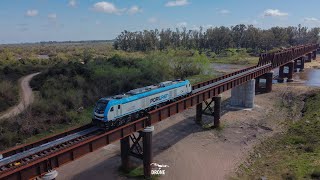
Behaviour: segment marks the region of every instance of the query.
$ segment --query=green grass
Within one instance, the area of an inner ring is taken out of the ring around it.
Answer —
[[[7,110],[9,108],[17,103],[19,98],[19,93],[18,82],[16,81],[15,81],[4,80],[0,81],[0,113]]]
[[[230,48],[223,51],[223,52],[216,56],[211,60],[211,62],[218,63],[231,64],[248,65],[256,65],[258,62],[259,59],[260,58],[251,56],[248,54],[246,49],[234,49]]]
[[[264,176],[270,179],[320,179],[320,99],[320,94],[318,93],[307,98],[303,113],[304,116],[297,122],[293,122],[290,124],[286,133],[278,135],[272,139],[267,140],[257,147],[249,161],[251,161],[250,166],[240,165],[241,170],[237,179],[257,179]],[[262,157],[258,159],[255,155],[259,153]]]
[[[32,136],[29,138],[25,139],[25,142],[22,143],[28,143],[36,141],[42,138],[44,138],[53,135],[58,134],[65,131],[69,129],[76,128],[87,124],[91,122],[93,108],[86,108],[88,109],[84,109],[83,112],[79,113],[79,114],[76,112],[67,112],[69,113],[68,116],[73,117],[73,121],[72,121],[68,124],[58,124],[50,125],[50,130],[48,131],[44,131],[39,134]]]
[[[195,84],[200,82],[205,81],[216,78],[217,76],[214,74],[209,74],[203,75],[205,74],[201,74],[197,75],[191,76],[187,78],[185,78],[189,80],[191,84]]]
[[[229,57],[217,57],[211,60],[211,62],[216,63],[231,64],[246,65],[250,64],[248,65],[256,65],[258,62],[259,58],[257,57],[245,57],[235,56],[231,56]]]

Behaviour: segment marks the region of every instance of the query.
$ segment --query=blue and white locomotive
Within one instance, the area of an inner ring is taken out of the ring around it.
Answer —
[[[127,122],[135,120],[145,115],[149,111],[166,104],[171,101],[173,101],[190,94],[192,90],[191,83],[187,80],[177,80],[171,81],[162,82],[158,84],[132,90],[124,94],[112,96],[112,97],[101,98],[97,103],[94,109],[93,118],[93,124],[97,125],[101,127],[102,126],[107,129],[120,126],[127,123]]]

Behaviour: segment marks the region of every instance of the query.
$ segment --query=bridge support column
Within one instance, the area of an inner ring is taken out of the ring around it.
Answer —
[[[151,172],[152,154],[152,133],[154,130],[154,126],[149,126],[151,127],[146,127],[143,131],[143,157],[144,175],[145,179],[151,179]]]
[[[199,103],[201,104],[196,105],[196,122],[197,124],[201,124],[202,120],[202,115],[203,109],[202,111],[203,105],[202,107],[203,103]]]
[[[220,127],[220,123],[221,111],[221,95],[217,96],[213,98],[214,104],[214,128],[216,128]]]
[[[154,130],[154,126],[148,126],[150,127],[146,127],[143,131],[143,168],[144,178],[147,179],[151,179],[151,172],[152,154],[152,133]]]
[[[254,106],[255,85],[255,80],[254,79],[236,87],[231,90],[231,98],[230,105],[232,106],[248,108],[253,108]]]
[[[121,139],[121,160],[122,164],[121,168],[126,171],[130,168],[129,156],[131,156],[139,159],[143,161],[144,175],[145,179],[151,179],[151,174],[152,152],[152,133],[154,130],[154,126],[149,126],[144,129],[144,130],[137,132],[140,134],[136,137],[136,133],[132,134],[129,136],[125,138]],[[130,139],[132,143],[132,145],[130,145],[130,144]],[[142,144],[141,142],[142,139]]]
[[[266,80],[266,90],[265,91],[266,93],[270,93],[272,91],[272,87],[273,75],[273,71],[270,72],[265,74]]]
[[[307,54],[307,60],[306,58],[305,62],[311,62],[312,58],[312,53],[308,53],[310,54]]]
[[[312,54],[313,60],[316,60],[317,55],[317,51],[314,51],[312,52],[313,56]]]
[[[256,78],[255,85],[255,92],[260,93],[268,93],[272,91],[272,87],[273,75],[273,71],[270,72],[265,74],[261,76]],[[265,85],[263,86],[261,86],[261,79],[265,79]]]
[[[294,61],[294,72],[297,72],[298,71],[298,67],[297,63],[299,63],[296,61],[300,60],[300,58],[295,60]]]
[[[300,72],[304,71],[305,63],[305,61],[307,57],[305,55],[302,59],[301,57],[301,67],[300,65],[301,69],[300,67]]]
[[[121,161],[122,165],[121,166],[122,170],[127,171],[125,172],[129,171],[130,167],[130,161],[129,157],[130,151],[130,140],[129,136],[127,137],[126,137],[120,140],[121,150]]]
[[[221,95],[219,95],[215,97],[208,101],[204,101],[206,106],[205,107],[203,110],[202,102],[196,106],[196,123],[201,124],[202,124],[202,117],[203,113],[205,115],[211,116],[214,118],[212,124],[211,128],[217,128],[220,126],[221,108]],[[214,103],[214,107],[210,106]]]
[[[262,76],[255,78],[255,91],[257,92],[261,92],[262,90],[262,88],[260,86],[260,78],[264,77]]]
[[[287,65],[289,69],[288,75],[287,78],[287,82],[293,82],[293,78],[294,66],[294,62],[289,62]]]
[[[277,80],[279,83],[283,83],[284,81],[284,66],[280,66],[279,69],[279,76]]]
[[[297,72],[298,68],[300,73],[301,72],[304,70],[304,65],[305,59],[309,58],[307,56],[303,56],[295,60],[294,61],[294,72]]]

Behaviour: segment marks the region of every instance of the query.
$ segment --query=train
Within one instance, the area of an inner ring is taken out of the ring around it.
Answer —
[[[131,90],[123,94],[107,97],[102,98],[98,100],[95,106],[92,119],[92,123],[97,126],[104,129],[109,130],[131,122],[147,115],[148,111],[153,110],[169,103],[190,95],[192,91],[192,87],[189,80],[179,80],[168,81],[162,82],[158,84]]]

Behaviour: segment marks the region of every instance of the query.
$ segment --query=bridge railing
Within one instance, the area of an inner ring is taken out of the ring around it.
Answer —
[[[318,49],[319,48],[319,44],[310,44],[306,45],[303,45],[285,49],[277,51],[278,52],[268,53],[262,53],[259,58],[258,66],[267,65],[265,64],[272,63],[272,67],[275,68],[284,64],[288,63],[288,62],[296,59]]]

